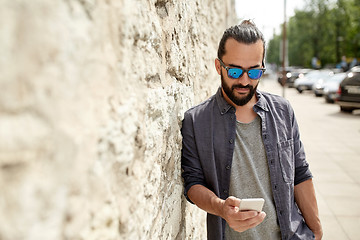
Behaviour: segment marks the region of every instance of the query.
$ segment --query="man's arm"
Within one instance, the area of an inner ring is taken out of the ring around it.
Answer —
[[[228,225],[236,231],[241,232],[254,227],[261,223],[264,219],[266,215],[264,212],[259,213],[255,211],[239,211],[238,207],[240,203],[240,199],[234,197],[230,197],[225,200],[219,198],[211,191],[207,188],[201,185],[193,185],[189,190],[187,194],[190,200],[198,206],[198,207],[211,214],[216,215],[221,217],[227,221]]]
[[[319,217],[318,208],[313,183],[311,178],[299,184],[294,187],[294,192],[295,200],[304,218],[306,223],[310,229],[315,233],[316,240],[320,240],[323,234],[321,225]]]

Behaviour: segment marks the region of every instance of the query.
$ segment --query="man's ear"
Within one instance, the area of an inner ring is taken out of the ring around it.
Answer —
[[[220,62],[218,58],[216,58],[215,61],[215,67],[219,75],[221,75],[221,66]]]

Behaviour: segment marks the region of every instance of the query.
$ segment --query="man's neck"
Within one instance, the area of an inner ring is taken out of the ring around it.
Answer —
[[[249,123],[253,121],[256,117],[257,115],[253,109],[253,107],[256,103],[257,102],[255,94],[253,97],[246,105],[242,106],[235,106],[236,112],[236,119],[240,122],[245,123]]]
[[[249,123],[253,121],[256,117],[257,115],[253,109],[253,106],[256,104],[257,100],[256,94],[254,94],[254,95],[250,101],[246,104],[242,106],[239,106],[232,102],[225,93],[222,88],[222,90],[223,96],[226,101],[236,109],[236,117],[237,121],[244,123]]]

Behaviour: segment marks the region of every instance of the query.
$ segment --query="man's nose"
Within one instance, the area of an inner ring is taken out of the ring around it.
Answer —
[[[247,72],[244,72],[242,76],[236,80],[238,81],[236,82],[240,83],[245,86],[249,84],[250,84],[251,80],[248,75]]]

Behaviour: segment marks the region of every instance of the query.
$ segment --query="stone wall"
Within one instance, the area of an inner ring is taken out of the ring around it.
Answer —
[[[37,0],[1,0],[0,6],[0,240],[50,240],[177,239],[205,239],[205,214],[184,200],[180,166],[181,137],[180,128],[184,111],[214,93],[220,82],[214,68],[217,46],[224,29],[235,21],[233,0],[222,1],[208,0]]]

